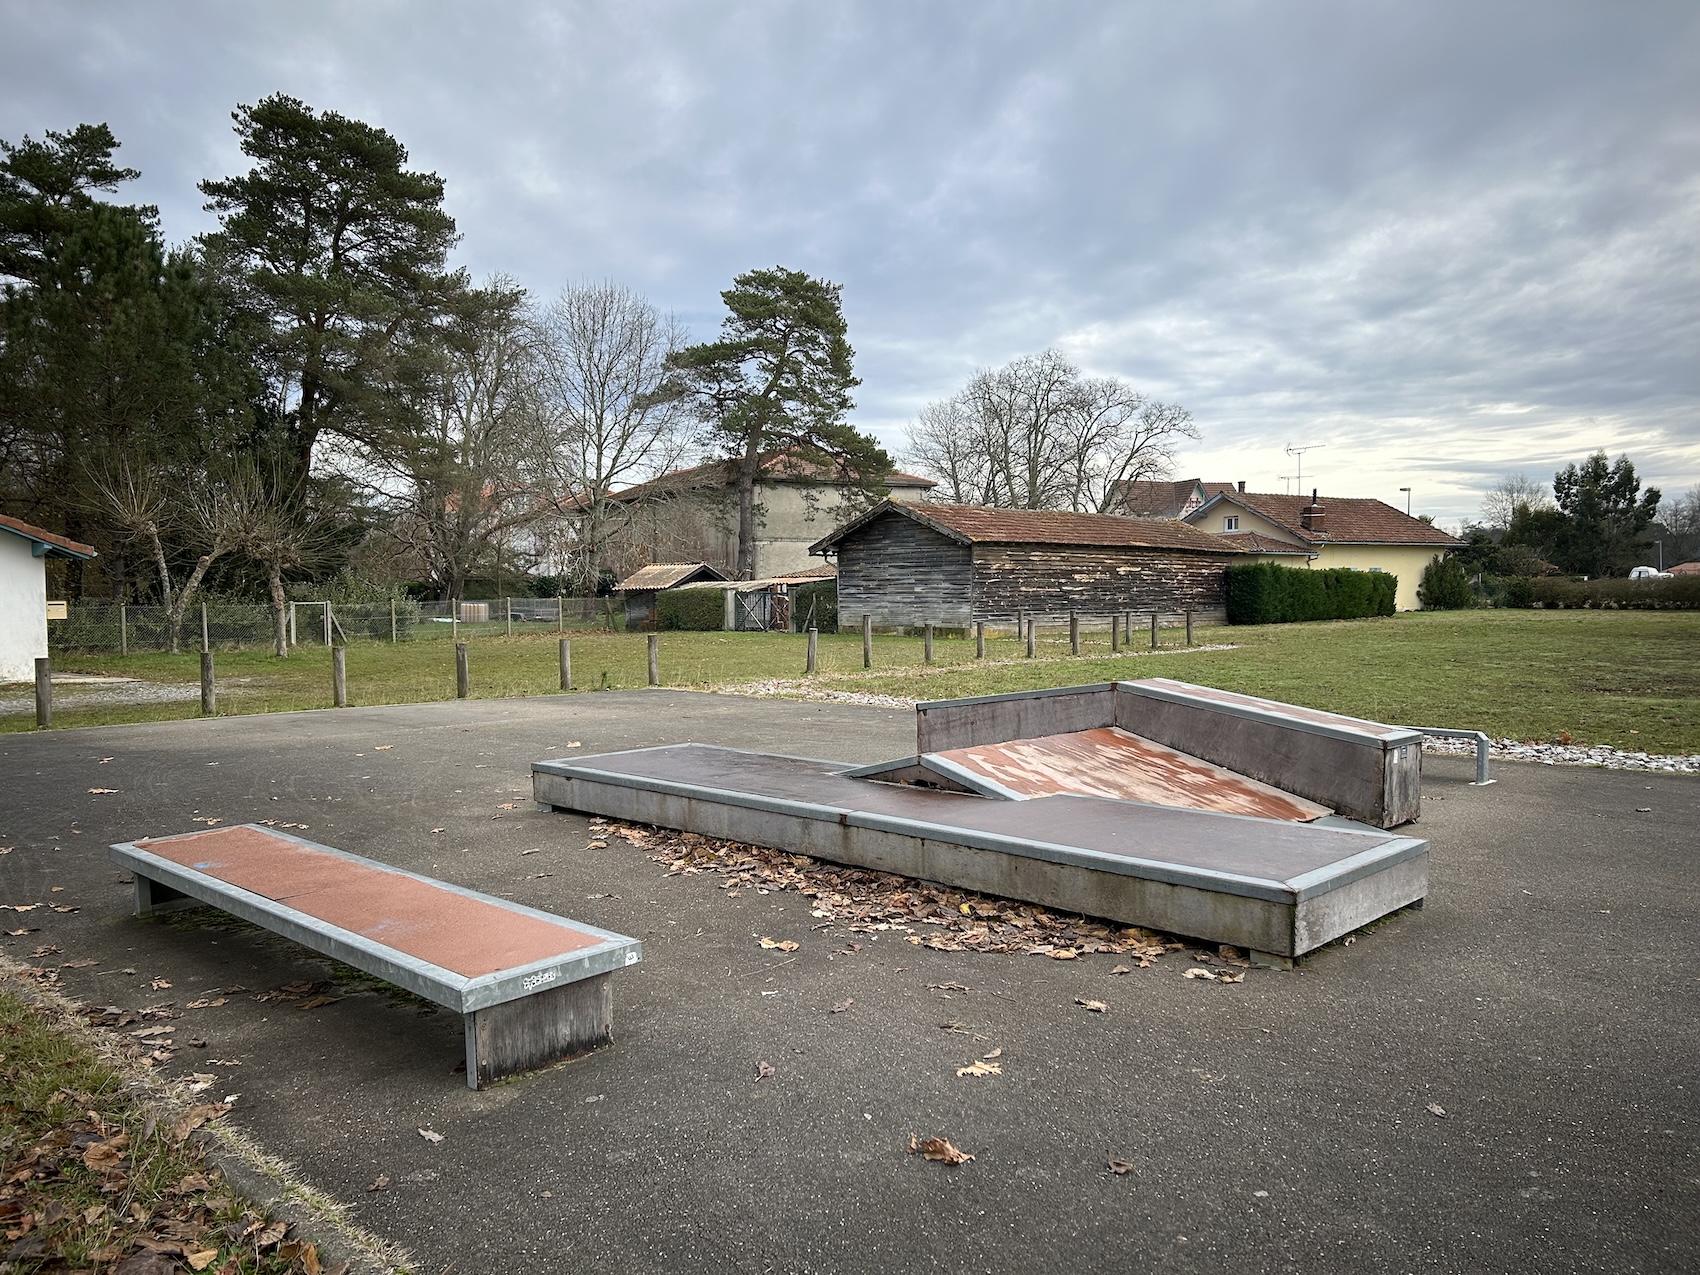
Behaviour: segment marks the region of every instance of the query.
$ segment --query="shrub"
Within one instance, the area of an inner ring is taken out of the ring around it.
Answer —
[[[1535,580],[1522,576],[1512,576],[1504,580],[1500,601],[1500,605],[1505,608],[1522,609],[1532,608],[1535,604]]]
[[[1355,618],[1394,614],[1398,583],[1396,575],[1343,568],[1307,569],[1286,567],[1271,563],[1253,563],[1226,569],[1226,611],[1231,624],[1260,624]]]
[[[1432,610],[1466,609],[1475,605],[1476,599],[1461,563],[1451,558],[1436,558],[1425,567],[1418,590],[1418,599],[1423,609]]]
[[[1686,576],[1669,579],[1630,580],[1614,578],[1580,581],[1560,579],[1541,579],[1530,582],[1533,603],[1542,607],[1558,609],[1658,609],[1691,610],[1700,609],[1700,576]]]
[[[657,630],[696,631],[720,631],[724,623],[724,602],[722,589],[666,589],[655,594],[655,626]]]
[[[792,612],[799,632],[813,627],[822,632],[835,633],[838,627],[836,579],[829,579],[796,587],[792,592]]]

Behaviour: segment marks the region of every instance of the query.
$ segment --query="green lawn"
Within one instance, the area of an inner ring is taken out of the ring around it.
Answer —
[[[875,671],[863,673],[859,635],[821,635],[819,687],[913,698],[944,698],[1158,674],[1394,722],[1468,727],[1529,740],[1560,737],[1652,752],[1700,752],[1700,614],[1679,612],[1473,611],[1402,614],[1393,618],[1264,627],[1198,629],[1199,643],[1234,643],[1231,651],[1179,651],[1180,632],[1164,630],[1165,655],[1110,655],[1107,633],[1088,633],[1082,657],[1069,656],[1065,633],[1046,634],[1037,659],[1028,662],[1015,639],[990,641],[986,664],[976,664],[972,641],[939,639],[933,668],[924,667],[919,638],[876,637]],[[802,675],[806,638],[792,635],[665,633],[660,636],[662,682],[669,686],[709,689]],[[217,659],[221,713],[245,713],[328,707],[331,699],[329,656],[322,648],[305,648],[280,661],[261,651],[220,652]],[[454,694],[453,647],[446,641],[355,642],[346,653],[350,702],[359,705],[440,700]],[[472,693],[479,698],[557,693],[558,679],[555,635],[481,636],[470,642]],[[643,686],[647,680],[644,636],[587,634],[573,636],[575,686],[582,691]],[[55,669],[193,685],[199,677],[196,654],[131,656],[59,656]],[[101,706],[62,686],[56,696],[56,727],[196,716],[199,701]],[[0,717],[2,729],[29,729],[29,713]],[[1135,631],[1136,652],[1149,642],[1144,631]]]

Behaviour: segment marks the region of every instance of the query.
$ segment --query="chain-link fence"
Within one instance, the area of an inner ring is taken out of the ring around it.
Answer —
[[[409,600],[364,604],[294,601],[286,604],[284,616],[285,641],[292,647],[335,645],[361,640],[395,642],[548,632],[614,631],[623,627],[623,613],[611,598],[516,598],[423,602]],[[48,624],[51,651],[126,654],[172,650],[172,616],[164,606],[72,603],[65,618]],[[269,604],[192,604],[178,619],[178,650],[272,648],[276,640],[276,616]]]

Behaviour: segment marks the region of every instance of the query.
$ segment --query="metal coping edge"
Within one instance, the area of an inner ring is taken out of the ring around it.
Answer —
[[[1202,710],[1359,744],[1374,744],[1384,751],[1422,741],[1421,733],[1411,728],[1392,726],[1387,728],[1394,734],[1384,735],[1290,717],[1269,709],[1217,701],[1164,687],[1153,686],[1146,682],[1116,682],[1116,689],[1122,693]]]

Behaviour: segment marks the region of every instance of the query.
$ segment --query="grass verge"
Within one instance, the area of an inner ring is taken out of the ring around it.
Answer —
[[[268,1160],[233,1130],[209,1125],[229,1107],[167,1086],[135,1057],[147,1046],[88,1027],[42,977],[48,972],[9,965],[6,974],[36,981],[26,994],[0,988],[0,1226],[0,1270],[27,1272],[103,1271],[116,1275],[160,1275],[185,1269],[221,1275],[336,1275],[350,1270],[350,1261],[329,1262],[312,1239],[296,1233],[297,1223],[258,1206],[227,1182],[223,1166],[241,1167],[244,1178],[288,1184],[288,1167]],[[381,1244],[343,1225],[337,1239],[356,1248],[364,1270],[394,1269]],[[335,1205],[303,1197],[304,1213],[334,1216]]]
[[[1179,632],[1165,629],[1161,661],[1146,657],[1147,635],[1136,628],[1132,651],[1112,656],[1106,631],[1088,629],[1081,657],[1072,657],[1061,629],[1043,634],[1037,659],[1027,660],[1014,637],[990,640],[985,663],[976,660],[972,640],[940,638],[928,667],[919,638],[878,637],[873,672],[863,673],[859,634],[821,635],[818,686],[909,698],[947,698],[1102,680],[1162,675],[1397,723],[1460,726],[1521,739],[1563,739],[1647,752],[1700,753],[1700,613],[1647,611],[1469,611],[1411,614],[1364,620],[1198,630],[1199,643],[1233,643],[1234,650],[1181,652]],[[807,638],[782,634],[665,633],[659,636],[663,685],[708,690],[802,676]],[[330,660],[323,648],[303,648],[281,662],[262,650],[218,653],[219,712],[230,714],[321,708],[331,705]],[[445,640],[400,643],[356,642],[346,652],[350,701],[357,706],[445,700],[454,697],[454,647]],[[481,637],[470,643],[472,695],[481,699],[558,693],[557,639],[551,634]],[[646,642],[642,634],[582,634],[571,637],[577,690],[637,688],[647,683]],[[97,687],[56,691],[56,727],[197,717],[199,700],[119,704]],[[192,687],[198,680],[198,656],[59,656],[60,669]],[[0,717],[0,729],[31,729],[34,715],[20,710]]]

